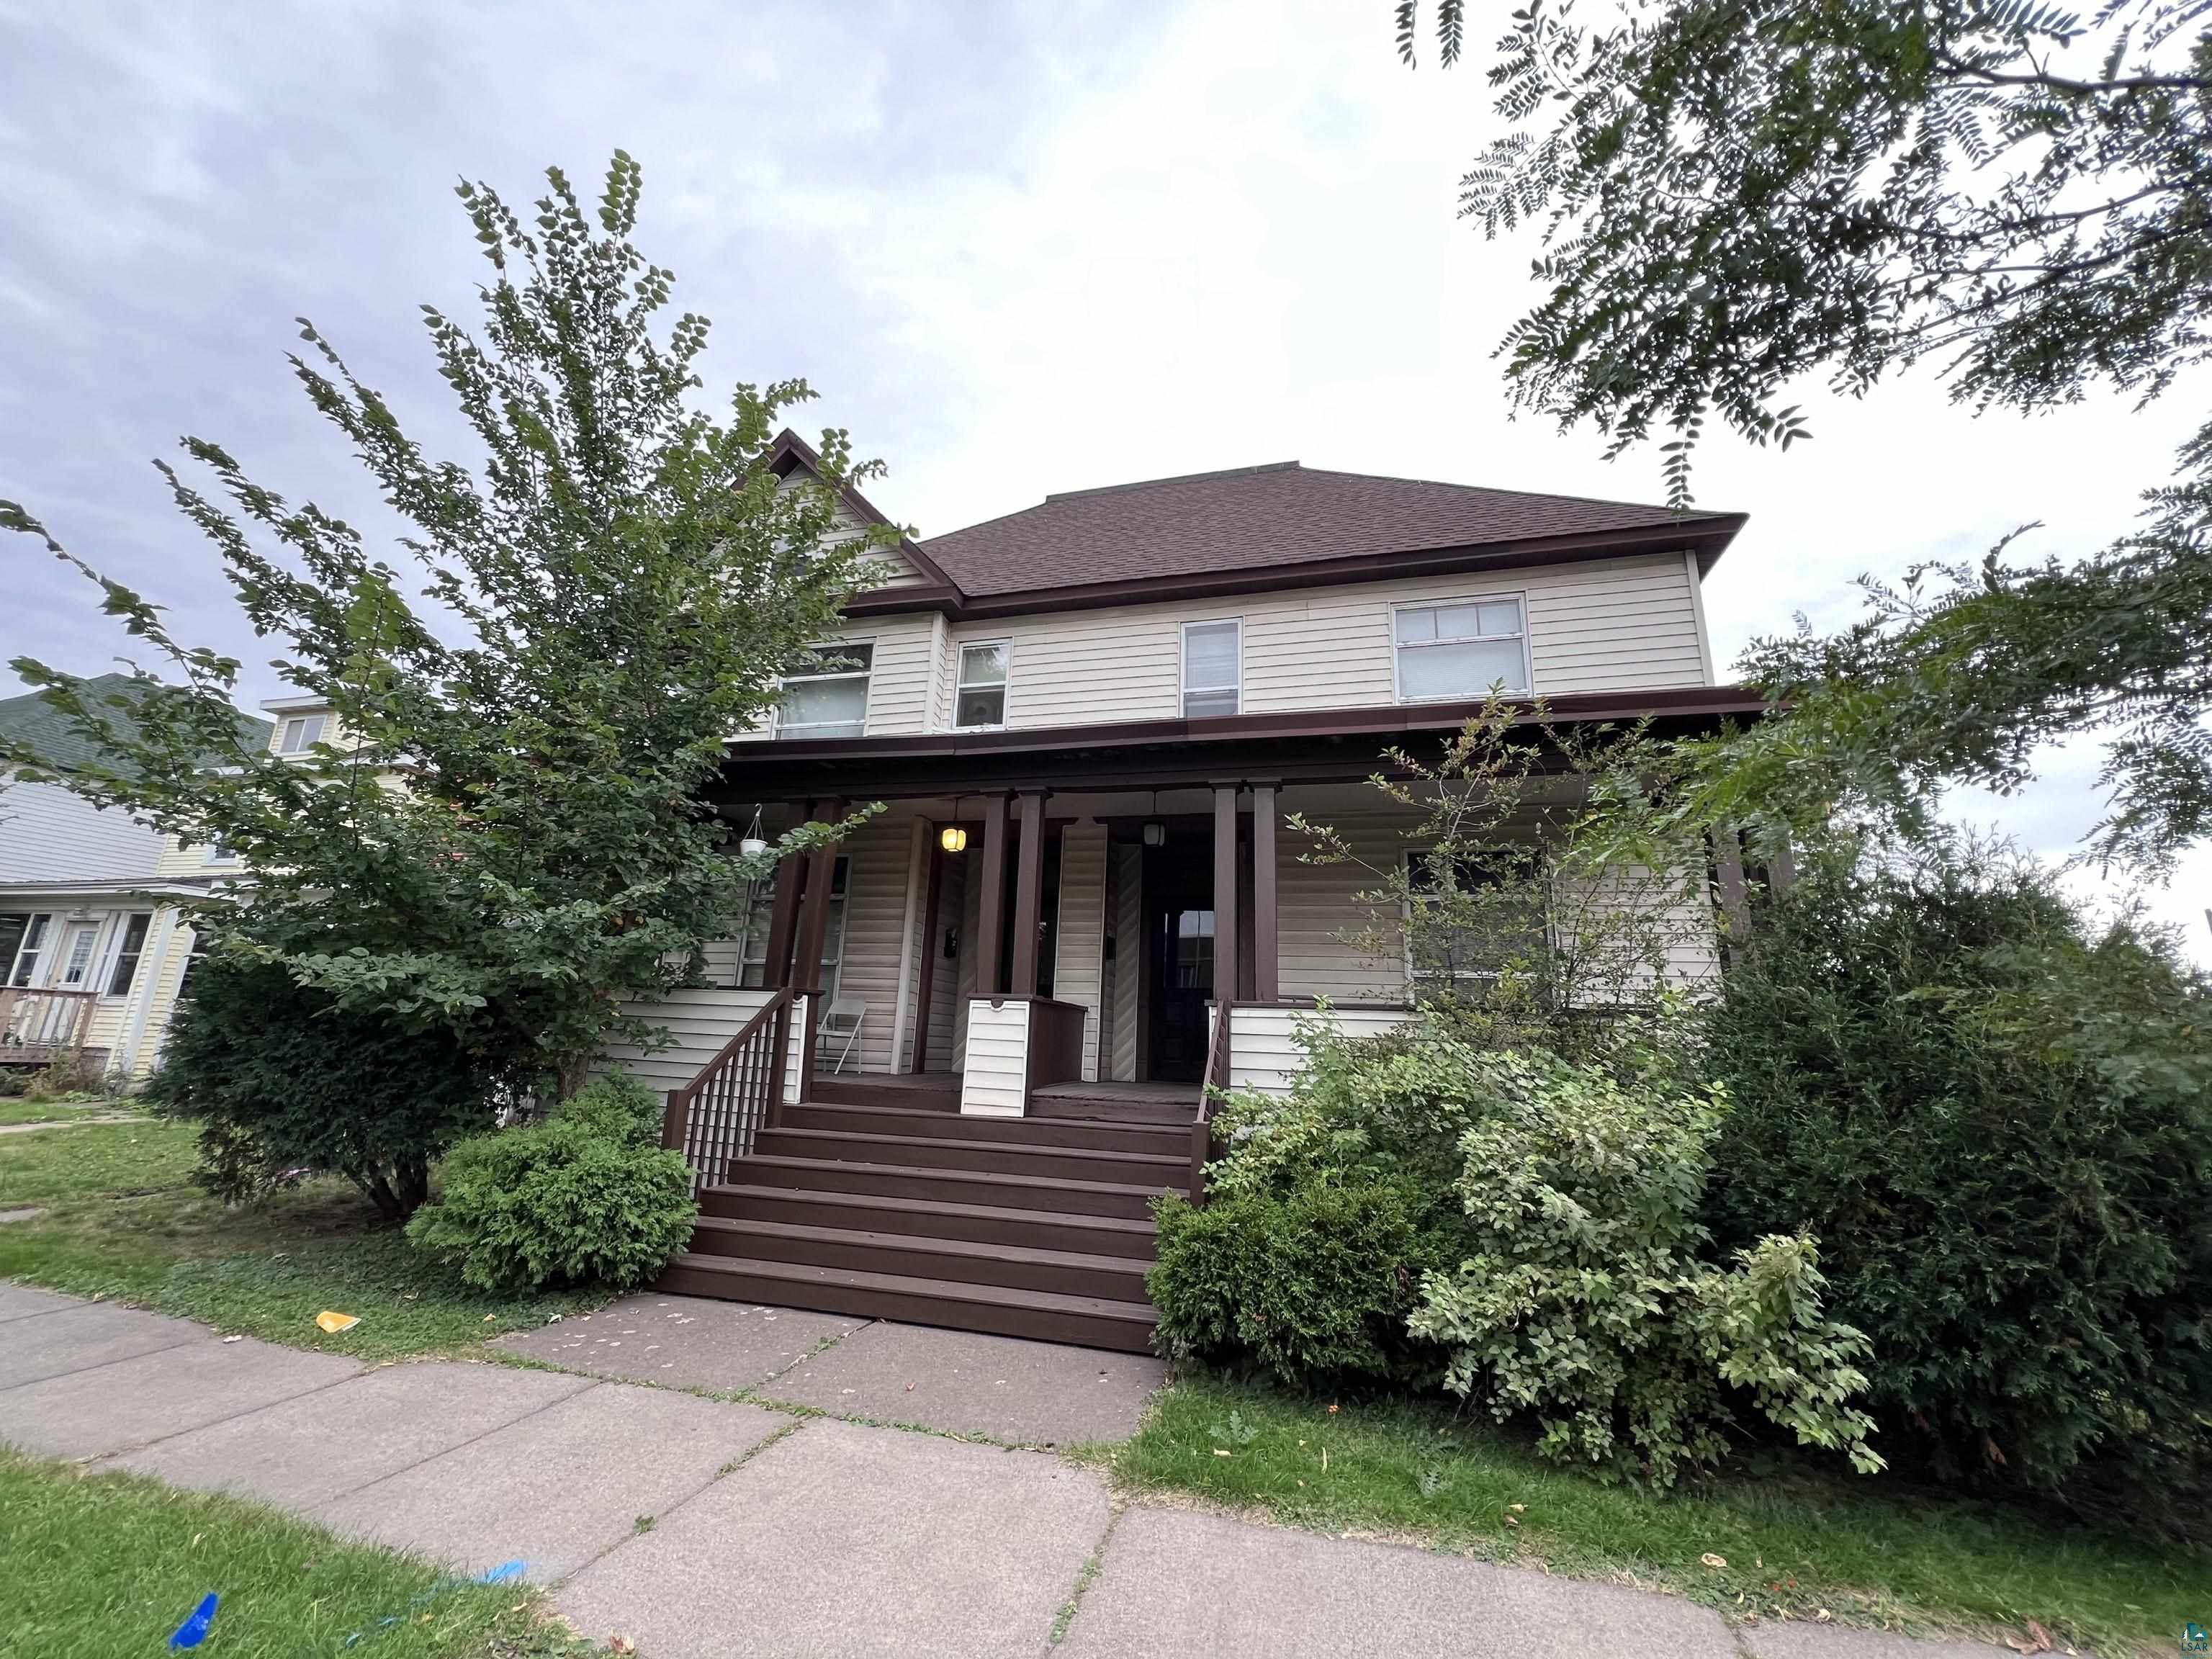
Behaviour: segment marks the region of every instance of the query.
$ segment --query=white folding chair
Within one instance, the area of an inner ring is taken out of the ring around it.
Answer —
[[[842,1039],[842,1042],[832,1066],[833,1074],[839,1073],[858,1041],[868,1007],[864,1000],[840,996],[833,1000],[820,1018],[819,1031],[823,1037],[833,1042]]]

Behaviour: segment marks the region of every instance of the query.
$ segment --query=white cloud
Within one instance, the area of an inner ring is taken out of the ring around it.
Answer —
[[[548,160],[591,189],[617,143],[646,164],[645,246],[679,274],[678,301],[718,319],[711,368],[726,380],[808,374],[828,394],[818,413],[894,464],[876,499],[930,533],[1023,507],[1052,490],[1267,459],[1638,499],[1659,492],[1655,456],[1604,465],[1597,436],[1509,418],[1492,347],[1530,295],[1528,243],[1493,245],[1454,217],[1457,178],[1489,127],[1480,69],[1401,68],[1382,0],[964,7],[804,8],[697,4],[635,12],[518,3],[462,9],[376,6],[263,16],[145,4],[131,19],[21,7],[3,25],[16,50],[0,67],[0,299],[12,357],[0,396],[0,493],[23,495],[88,551],[179,604],[191,630],[257,659],[143,462],[188,428],[234,443],[280,487],[373,514],[282,371],[294,313],[312,313],[420,423],[435,427],[442,401],[413,329],[416,301],[464,307],[474,272],[467,232],[447,192],[456,173],[489,178],[525,200]],[[1700,464],[1700,499],[1753,514],[1708,592],[1720,660],[1802,610],[1825,625],[1851,615],[1853,575],[1972,556],[2021,520],[2046,520],[2037,549],[2081,550],[2121,530],[2203,396],[2186,386],[2146,416],[2106,397],[2037,420],[1970,416],[1923,373],[1851,404],[1810,391],[1815,441],[1783,456],[1717,437]],[[31,609],[0,621],[0,648],[33,643],[74,666],[97,667],[112,645],[75,586],[40,569],[23,586]],[[2069,762],[2034,793],[1993,809],[2041,852],[2060,854],[2096,815],[2088,767]],[[2212,958],[2202,918],[2212,865],[2199,858],[2160,905]]]

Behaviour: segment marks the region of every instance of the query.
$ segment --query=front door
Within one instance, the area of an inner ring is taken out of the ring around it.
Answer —
[[[1213,988],[1214,913],[1206,902],[1169,901],[1150,907],[1147,961],[1151,1010],[1149,1077],[1158,1081],[1197,1082],[1203,1077],[1207,1046],[1207,1006]]]

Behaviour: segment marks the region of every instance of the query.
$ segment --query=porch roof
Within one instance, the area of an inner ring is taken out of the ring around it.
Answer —
[[[1358,781],[1376,771],[1382,748],[1419,735],[1455,732],[1485,707],[1480,699],[1231,716],[857,738],[744,741],[728,744],[723,781],[732,799],[801,798],[830,793],[874,799],[925,798],[960,792],[1046,785],[1062,789],[1154,788],[1223,781],[1312,782]],[[1648,717],[1668,736],[1712,730],[1725,720],[1758,719],[1771,710],[1765,696],[1752,687],[1731,685],[1571,696],[1546,700],[1545,716],[1559,724],[1631,723]],[[1534,702],[1517,700],[1519,725],[1539,720]]]

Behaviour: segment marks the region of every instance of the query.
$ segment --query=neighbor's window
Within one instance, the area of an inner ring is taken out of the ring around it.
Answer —
[[[325,726],[325,715],[317,714],[291,717],[283,723],[278,751],[287,756],[302,753],[321,741]]]
[[[1011,649],[1006,642],[963,645],[960,655],[955,715],[956,728],[988,728],[1004,726]]]
[[[51,915],[29,913],[0,914],[0,969],[5,972],[4,984],[18,987],[29,985],[35,975],[52,919]]]
[[[1241,622],[1234,620],[1185,623],[1183,630],[1182,714],[1186,717],[1232,716],[1240,711],[1241,654]]]
[[[1480,698],[1496,686],[1507,692],[1527,693],[1530,689],[1522,602],[1516,598],[1399,609],[1395,613],[1397,673],[1401,701]]]
[[[813,648],[802,665],[783,677],[784,698],[778,716],[776,737],[788,739],[860,737],[864,734],[872,648],[870,643],[841,643]]]
[[[126,996],[133,986],[152,919],[151,913],[140,912],[130,915],[107,975],[106,994],[111,996]]]
[[[75,925],[70,933],[60,982],[62,988],[81,989],[85,988],[91,975],[94,953],[100,932],[100,923],[89,922]]]
[[[740,988],[763,988],[776,876],[774,872],[754,884],[741,946],[738,983]],[[841,855],[834,860],[830,909],[821,964],[820,986],[826,999],[835,997],[842,956],[850,860]]]

